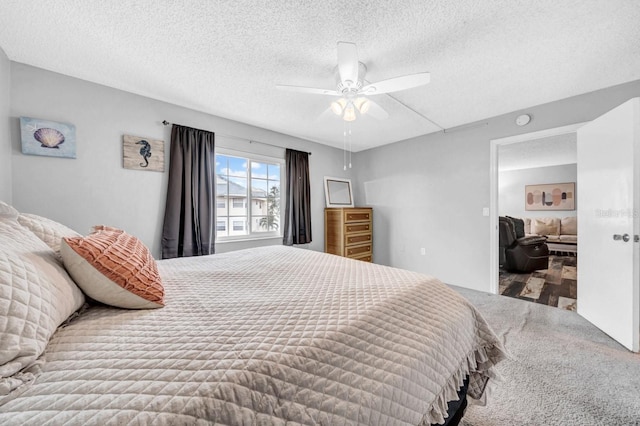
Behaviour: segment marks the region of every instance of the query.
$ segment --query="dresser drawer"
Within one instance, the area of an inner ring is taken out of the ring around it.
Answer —
[[[366,244],[366,245],[347,247],[345,251],[346,253],[345,252],[346,257],[361,257],[361,255],[371,254],[372,250],[372,248],[371,244]]]
[[[348,211],[344,211],[344,219],[345,223],[357,222],[370,221],[371,219],[371,210],[367,209],[351,209]]]
[[[349,246],[351,245],[371,242],[372,238],[371,232],[367,234],[353,235],[347,235],[345,238],[345,246]]]
[[[368,262],[372,262],[372,255],[370,254],[366,254],[368,255],[362,255],[355,257],[351,257],[352,259],[357,260]]]
[[[345,233],[347,234],[358,233],[362,233],[371,231],[371,224],[369,223],[360,223],[356,224],[349,224],[345,225]]]

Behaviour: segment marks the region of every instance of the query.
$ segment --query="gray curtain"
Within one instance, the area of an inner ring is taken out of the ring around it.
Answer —
[[[311,223],[310,192],[309,167],[309,153],[288,149],[286,149],[286,200],[283,240],[283,245],[304,244],[312,242]]]
[[[169,177],[162,241],[162,259],[181,257],[205,255],[214,253],[215,233],[215,185],[214,170],[215,164],[214,141],[214,133],[174,124],[172,128],[171,137]]]

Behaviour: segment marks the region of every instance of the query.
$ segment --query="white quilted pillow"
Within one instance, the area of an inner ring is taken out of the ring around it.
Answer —
[[[79,233],[58,222],[38,215],[32,214],[21,213],[17,219],[20,224],[27,228],[43,241],[60,257],[60,245],[63,237],[82,237]]]
[[[68,275],[66,271],[56,259],[54,252],[42,241],[14,220],[0,220],[0,394],[6,394],[20,384],[20,375],[12,376],[34,363],[43,352],[50,338],[58,326],[83,305],[84,295]]]

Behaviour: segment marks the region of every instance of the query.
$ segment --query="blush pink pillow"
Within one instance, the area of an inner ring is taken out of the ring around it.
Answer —
[[[62,240],[61,253],[65,267],[78,286],[91,298],[108,305],[130,309],[141,309],[158,308],[164,306],[164,291],[156,263],[146,246],[137,238],[119,229],[102,226],[94,227],[94,232],[86,237],[66,237]]]

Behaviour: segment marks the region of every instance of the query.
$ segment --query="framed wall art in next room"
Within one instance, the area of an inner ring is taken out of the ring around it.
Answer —
[[[568,183],[559,183],[549,184],[525,185],[525,210],[532,211],[575,210],[576,201],[575,196],[575,181]]]

